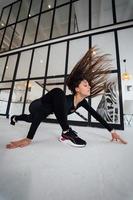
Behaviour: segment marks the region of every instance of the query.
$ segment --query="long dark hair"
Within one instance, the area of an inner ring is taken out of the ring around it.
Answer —
[[[103,54],[101,55],[98,48],[94,47],[91,47],[86,53],[79,61],[75,66],[69,75],[66,81],[66,83],[69,89],[75,94],[75,88],[79,85],[82,80],[86,79],[91,87],[91,96],[93,97],[98,95],[99,93],[107,88],[109,83],[108,80],[109,73],[111,72],[111,59],[109,59],[109,55],[111,54]]]

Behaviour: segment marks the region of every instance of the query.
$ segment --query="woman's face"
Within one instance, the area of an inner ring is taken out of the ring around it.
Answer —
[[[86,97],[90,95],[90,88],[91,88],[88,82],[86,81],[88,80],[82,80],[78,86],[78,87],[75,88],[76,93],[81,95],[81,96],[85,98]]]

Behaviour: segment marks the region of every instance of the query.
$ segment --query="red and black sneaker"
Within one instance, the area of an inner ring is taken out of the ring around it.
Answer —
[[[69,129],[66,133],[62,133],[62,134],[59,140],[64,143],[67,144],[77,147],[82,147],[86,146],[87,142],[86,144],[86,141],[85,141],[79,137],[78,136],[76,132],[70,128]]]

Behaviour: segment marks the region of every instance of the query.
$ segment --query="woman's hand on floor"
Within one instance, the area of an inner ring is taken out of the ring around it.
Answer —
[[[10,143],[6,145],[6,148],[11,149],[17,148],[20,147],[24,147],[30,144],[31,143],[31,139],[25,138],[20,140],[15,141],[11,141]]]
[[[125,140],[121,138],[119,134],[118,135],[114,129],[112,132],[111,130],[112,140],[110,141],[114,141],[119,142],[125,144],[127,144],[127,140],[126,142]]]

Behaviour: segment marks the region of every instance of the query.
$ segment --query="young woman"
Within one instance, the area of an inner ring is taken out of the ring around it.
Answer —
[[[14,148],[27,146],[31,143],[37,129],[41,122],[50,114],[54,113],[62,129],[62,133],[60,139],[61,142],[70,144],[74,146],[82,147],[86,145],[86,141],[80,138],[75,131],[70,128],[67,119],[67,115],[68,115],[76,111],[81,106],[84,108],[97,120],[110,132],[112,137],[112,141],[114,140],[119,141],[124,144],[128,143],[122,139],[117,133],[88,103],[85,98],[89,96],[93,97],[97,95],[107,87],[107,76],[110,71],[110,61],[105,54],[100,56],[95,48],[90,48],[84,56],[76,65],[70,74],[67,79],[67,84],[68,88],[72,91],[73,94],[67,95],[59,88],[55,88],[53,89],[45,95],[40,98],[35,100],[30,104],[29,108],[30,114],[28,115],[24,114],[20,115],[13,115],[10,122],[13,126],[17,121],[25,121],[31,123],[31,125],[27,137],[23,139],[17,141],[13,141],[9,143],[6,147],[10,149]]]

